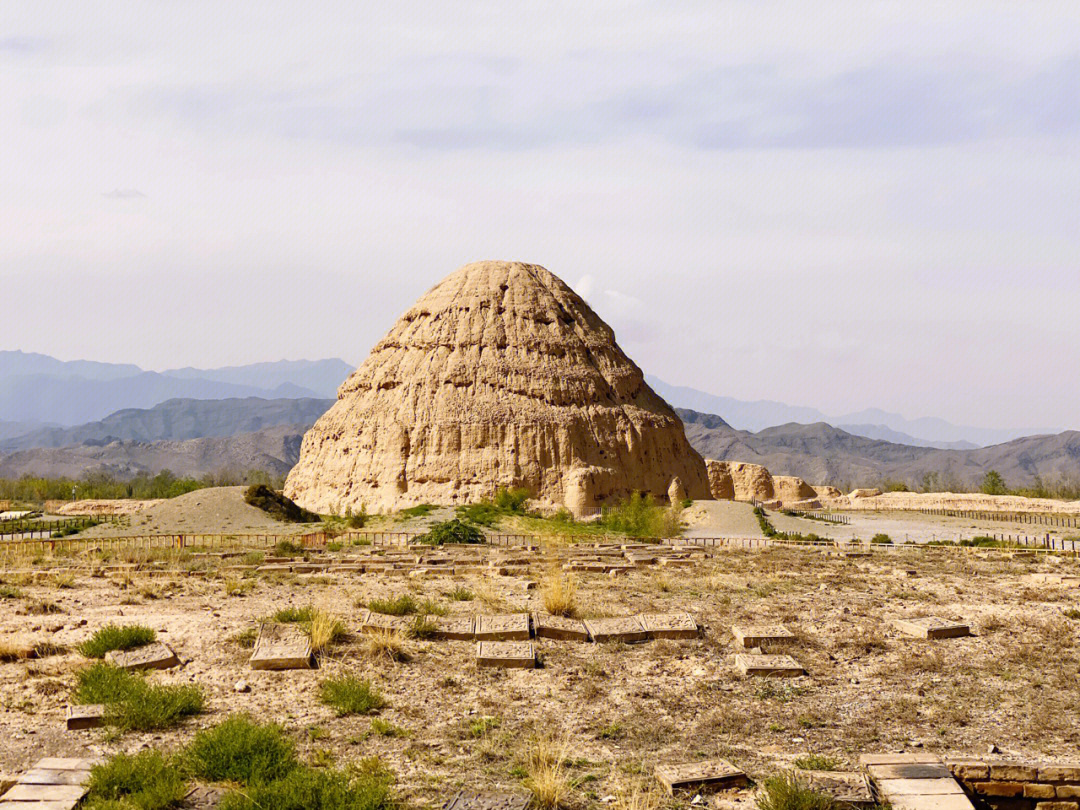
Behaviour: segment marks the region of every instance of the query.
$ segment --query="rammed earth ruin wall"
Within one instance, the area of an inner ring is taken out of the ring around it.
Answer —
[[[994,810],[1080,810],[1080,761],[1060,762],[989,758],[946,759],[947,767],[968,793],[977,806],[988,807]]]

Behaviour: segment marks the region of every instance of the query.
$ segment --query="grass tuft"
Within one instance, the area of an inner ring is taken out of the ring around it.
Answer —
[[[835,810],[837,805],[834,799],[809,788],[793,772],[765,779],[757,803],[759,810]]]
[[[91,770],[88,794],[81,807],[91,810],[164,810],[177,806],[185,792],[185,782],[181,770],[171,761],[155,750],[146,750],[133,755],[119,753],[104,763],[94,766]]]
[[[523,784],[532,793],[535,805],[543,810],[554,810],[565,806],[573,787],[567,772],[567,758],[568,744],[566,740],[558,741],[552,736],[543,735],[532,738],[524,766],[526,777]]]
[[[144,676],[129,672],[101,662],[79,672],[77,686],[73,697],[76,704],[103,704],[105,708],[104,723],[123,729],[148,730],[167,728],[176,725],[184,718],[202,711],[204,699],[201,689],[194,685],[162,685],[149,683]]]
[[[542,597],[545,608],[551,615],[557,616],[572,617],[576,611],[576,581],[571,575],[556,571],[552,571],[545,579],[543,584]]]
[[[103,658],[107,652],[117,650],[126,650],[147,645],[156,640],[156,632],[151,628],[140,625],[129,625],[121,626],[109,624],[96,631],[92,637],[78,646],[79,652],[87,658]]]
[[[803,770],[818,771],[833,771],[838,769],[840,762],[836,759],[826,755],[811,754],[798,758],[794,762],[796,767]]]
[[[195,777],[211,782],[235,782],[243,784],[259,784],[283,778],[298,766],[294,744],[278,724],[259,724],[246,715],[233,715],[214,727],[197,733],[185,751],[185,763]]]
[[[401,616],[415,613],[419,610],[416,600],[410,594],[403,594],[394,598],[380,599],[372,599],[367,604],[368,609],[374,612],[386,615],[392,615]]]
[[[387,702],[381,693],[369,680],[348,676],[325,680],[320,685],[320,700],[325,704],[335,709],[338,716],[358,714],[370,714],[385,706]]]

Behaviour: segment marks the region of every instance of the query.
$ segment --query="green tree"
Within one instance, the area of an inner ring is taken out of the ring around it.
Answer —
[[[990,495],[1003,495],[1007,493],[1007,488],[1004,480],[1001,474],[995,470],[990,470],[985,474],[980,488],[983,493]]]

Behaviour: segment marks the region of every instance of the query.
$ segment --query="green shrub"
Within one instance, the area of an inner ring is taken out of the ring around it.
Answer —
[[[980,490],[985,494],[992,495],[1005,495],[1009,491],[1001,474],[995,470],[990,470],[985,475],[980,486]]]
[[[455,544],[477,544],[483,542],[483,535],[478,529],[457,519],[437,523],[432,526],[428,533],[417,538],[416,542],[432,545]]]
[[[403,509],[398,512],[398,518],[405,520],[415,518],[424,517],[436,509],[435,505],[425,503]]]
[[[500,486],[497,491],[493,503],[496,508],[502,512],[509,514],[525,514],[525,505],[532,495],[527,488],[516,488],[508,489]]]
[[[366,506],[362,504],[359,512],[353,513],[351,507],[347,508],[345,515],[345,521],[348,528],[355,530],[363,528],[366,524],[367,518]]]
[[[635,493],[605,513],[599,523],[611,531],[623,533],[632,537],[650,537],[655,538],[676,536],[682,532],[681,504],[666,507],[656,503],[651,494]]]
[[[798,758],[794,762],[796,767],[803,770],[820,771],[836,771],[840,763],[835,758],[824,755],[814,754],[811,754]]]
[[[810,789],[792,773],[768,778],[764,782],[757,803],[758,810],[836,810],[837,805],[834,799]]]
[[[503,512],[489,502],[481,502],[481,503],[458,506],[455,513],[460,520],[473,525],[491,528],[495,526],[503,516]]]
[[[306,606],[302,607],[291,607],[282,609],[273,614],[272,620],[277,623],[310,623],[314,617],[316,610],[313,606]]]
[[[401,616],[417,612],[417,604],[414,598],[408,594],[403,594],[394,598],[370,600],[367,604],[368,609],[380,614]]]
[[[144,676],[100,662],[78,673],[76,689],[73,698],[76,704],[103,704],[105,708],[103,723],[124,729],[147,730],[166,728],[176,725],[185,717],[201,712],[204,704],[203,692],[197,685],[161,685],[149,683]]]
[[[878,533],[873,536],[870,541],[871,544],[880,545],[892,545],[893,541],[889,535],[884,533]]]
[[[288,540],[281,540],[274,546],[274,555],[281,557],[292,557],[302,555],[304,552],[303,546]]]
[[[129,625],[121,626],[109,624],[95,632],[91,638],[78,646],[79,653],[89,658],[103,658],[107,652],[117,650],[126,650],[150,644],[156,640],[156,632],[151,628],[140,625]]]
[[[164,810],[176,806],[185,793],[185,781],[179,768],[157,751],[146,750],[134,755],[117,754],[104,763],[91,767],[87,798],[80,806],[92,810]]]
[[[471,601],[475,598],[473,592],[469,589],[463,586],[457,586],[446,595],[451,601]]]
[[[320,520],[319,516],[300,507],[291,500],[264,484],[254,484],[247,489],[244,494],[245,502],[265,512],[275,519],[283,522],[300,523],[314,523]]]
[[[376,687],[373,687],[370,681],[350,676],[344,676],[340,678],[324,680],[320,685],[320,701],[336,710],[338,717],[353,714],[370,714],[386,705],[385,699]]]
[[[22,598],[23,594],[19,589],[9,585],[3,584],[5,585],[0,585],[0,599],[15,599]]]
[[[318,770],[307,767],[296,768],[280,779],[271,782],[254,784],[243,790],[227,794],[219,805],[219,810],[264,810],[269,807],[275,810],[391,810],[394,806],[391,777],[383,768],[370,766],[354,777],[337,770]]]
[[[233,715],[214,727],[197,733],[185,751],[185,761],[193,776],[211,782],[231,781],[247,785],[261,784],[283,778],[299,766],[295,752],[295,746],[282,727],[276,724],[260,725],[245,715]]]

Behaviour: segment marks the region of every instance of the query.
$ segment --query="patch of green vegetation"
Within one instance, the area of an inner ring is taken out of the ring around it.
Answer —
[[[338,716],[357,714],[369,714],[385,706],[386,701],[382,693],[367,680],[349,676],[327,679],[320,684],[320,701],[334,709]]]
[[[233,715],[214,727],[198,732],[186,749],[184,755],[185,764],[194,777],[210,782],[234,782],[242,784],[264,783],[283,778],[298,765],[294,743],[286,734],[283,728],[276,724],[259,724],[246,715]]]
[[[793,773],[768,778],[764,781],[757,803],[759,810],[836,810],[836,801],[830,797],[810,789]]]
[[[426,503],[399,510],[398,515],[399,520],[407,520],[415,518],[425,517],[437,508],[435,505]]]
[[[490,731],[499,727],[501,723],[499,717],[489,716],[482,716],[469,721],[467,728],[467,732],[468,736],[476,739],[483,737]]]
[[[760,529],[765,537],[792,543],[820,543],[824,541],[831,544],[836,544],[813,533],[807,534],[781,532],[776,529],[769,520],[766,511],[761,507],[754,507],[754,514],[758,521]]]
[[[118,754],[104,763],[91,767],[87,798],[79,806],[92,810],[164,810],[176,806],[185,793],[185,780],[180,768],[172,761],[155,750],[145,750],[134,755]]]
[[[271,617],[273,622],[282,624],[291,623],[295,623],[302,624],[311,622],[317,610],[311,605],[302,607],[290,607],[278,610]]]
[[[22,598],[23,594],[19,589],[13,586],[4,584],[0,586],[0,599],[17,599]]]
[[[227,794],[219,804],[219,810],[264,810],[269,807],[278,810],[391,810],[395,805],[392,790],[393,779],[389,772],[376,761],[356,768],[360,772],[353,776],[340,771],[299,766],[280,779],[269,782],[252,784],[243,789]]]
[[[403,594],[394,598],[380,599],[372,599],[367,604],[368,609],[380,614],[400,616],[416,613],[418,607],[415,599],[410,594]]]
[[[892,545],[893,541],[889,535],[884,533],[878,533],[871,538],[870,543],[874,545]]]
[[[127,650],[150,644],[156,640],[156,632],[151,628],[140,625],[127,625],[121,626],[109,624],[96,631],[92,637],[78,646],[79,653],[89,658],[102,658],[110,651]]]
[[[201,689],[195,685],[161,685],[149,683],[144,676],[100,662],[78,673],[78,682],[73,697],[76,704],[103,704],[105,708],[103,723],[127,730],[149,730],[166,728],[176,725],[184,718],[202,711],[204,699]]]
[[[274,555],[281,557],[295,557],[303,554],[304,550],[302,545],[283,539],[278,542],[274,548]]]
[[[254,628],[248,628],[235,634],[229,638],[229,641],[244,649],[249,649],[254,648],[257,639],[258,631]]]
[[[276,520],[293,523],[314,523],[320,521],[320,517],[309,511],[300,507],[291,500],[264,484],[254,484],[247,489],[244,494],[245,502],[265,512]]]
[[[814,754],[810,754],[805,756],[797,758],[794,762],[796,767],[803,770],[820,771],[833,771],[838,769],[840,762],[834,758],[824,755]]]
[[[407,730],[382,719],[377,717],[372,719],[370,729],[372,734],[379,736],[391,738],[397,738],[409,736],[410,732]]]
[[[656,503],[655,499],[649,494],[636,493],[603,514],[600,523],[608,529],[625,534],[631,537],[658,538],[678,536],[682,532],[681,505],[666,507]]]
[[[432,525],[427,533],[416,538],[416,542],[430,545],[459,544],[478,544],[483,542],[483,535],[478,529],[457,519],[443,521]]]
[[[474,593],[469,589],[463,586],[457,586],[446,595],[452,601],[456,601],[460,602],[465,601],[472,601],[474,598]]]

